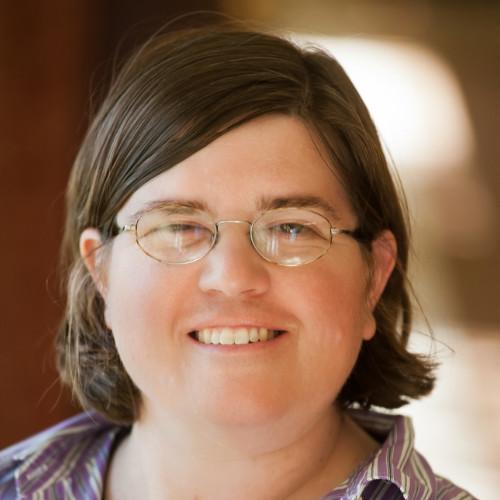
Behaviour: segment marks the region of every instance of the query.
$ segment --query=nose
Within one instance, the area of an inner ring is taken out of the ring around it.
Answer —
[[[203,260],[201,273],[199,279],[199,287],[203,292],[219,293],[229,297],[246,296],[258,296],[266,292],[269,288],[270,283],[269,268],[270,264],[260,257],[252,246],[248,231],[248,224],[219,224],[218,240],[212,250]]]

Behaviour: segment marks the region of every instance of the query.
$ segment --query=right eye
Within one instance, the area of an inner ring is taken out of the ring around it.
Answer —
[[[211,238],[211,233],[210,229],[199,223],[191,221],[177,221],[173,222],[166,222],[148,227],[141,236],[142,241],[147,240],[147,244],[159,245],[173,247],[188,247],[207,240]]]
[[[184,233],[194,232],[199,231],[201,226],[195,224],[189,223],[170,223],[159,227],[155,230],[160,231],[164,231],[169,232],[173,234]]]

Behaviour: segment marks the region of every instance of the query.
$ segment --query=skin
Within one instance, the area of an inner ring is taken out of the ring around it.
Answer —
[[[307,499],[319,497],[340,484],[378,445],[333,403],[353,367],[363,341],[369,340],[375,333],[373,309],[394,266],[396,251],[393,235],[386,231],[374,242],[371,275],[358,243],[346,235],[338,236],[325,256],[303,267],[285,268],[265,261],[252,249],[245,225],[224,225],[219,242],[205,258],[187,265],[163,265],[145,255],[135,243],[133,233],[124,233],[114,239],[104,268],[98,267],[91,251],[100,244],[99,233],[90,227],[81,235],[81,252],[106,302],[106,320],[113,333],[123,364],[142,393],[141,415],[112,458],[106,488],[106,498],[220,499]],[[254,219],[259,212],[260,197],[316,196],[333,206],[338,217],[330,222],[338,228],[354,229],[357,221],[346,195],[310,130],[297,118],[270,114],[235,128],[200,151],[137,189],[116,217],[119,225],[130,222],[131,215],[149,202],[161,199],[194,200],[205,203],[215,219]],[[209,348],[193,341],[188,334],[191,330],[216,326],[263,326],[287,331],[276,340],[241,349]]]

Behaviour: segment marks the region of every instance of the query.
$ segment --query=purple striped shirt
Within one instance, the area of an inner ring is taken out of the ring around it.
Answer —
[[[108,422],[94,412],[88,412],[77,415],[39,434],[0,452],[0,500],[28,499],[99,500],[103,497],[104,480],[113,446],[128,430]],[[380,442],[381,446],[373,457],[357,468],[346,481],[324,496],[322,500],[427,500],[467,500],[475,497],[434,473],[428,463],[414,448],[414,434],[411,420],[407,417],[370,411],[350,410],[350,414],[363,428]]]

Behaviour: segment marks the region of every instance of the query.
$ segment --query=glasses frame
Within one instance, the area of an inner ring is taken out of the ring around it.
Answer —
[[[220,231],[218,226],[226,224],[246,224],[250,226],[249,231],[250,240],[253,248],[262,259],[268,262],[284,267],[297,267],[314,262],[324,256],[332,246],[333,238],[338,235],[346,235],[357,241],[361,239],[358,228],[352,230],[348,229],[338,228],[332,225],[326,216],[313,210],[296,207],[288,207],[284,208],[278,208],[262,212],[252,221],[236,219],[222,219],[218,221],[213,221],[212,225],[215,230],[212,233],[212,238],[209,246],[206,252],[202,255],[190,260],[178,262],[171,262],[159,259],[147,252],[139,242],[137,229],[140,219],[146,214],[160,209],[156,209],[142,213],[133,224],[127,224],[118,228],[118,235],[124,232],[135,232],[135,241],[143,253],[158,262],[168,265],[183,265],[196,262],[204,258],[215,246],[219,238]],[[326,221],[330,227],[330,237],[328,247],[319,255],[313,259],[308,261],[295,264],[285,264],[272,260],[268,258],[260,252],[254,240],[254,233],[253,229],[255,225],[262,217],[270,212],[289,210],[295,208],[317,215]]]

